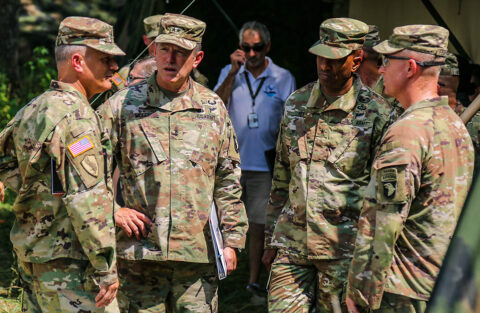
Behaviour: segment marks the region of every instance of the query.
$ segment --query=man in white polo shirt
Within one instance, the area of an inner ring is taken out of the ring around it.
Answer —
[[[246,206],[249,223],[249,257],[250,275],[247,289],[253,292],[257,296],[263,292],[258,283],[258,279],[260,271],[264,237],[265,211],[271,187],[273,160],[267,160],[266,151],[268,156],[274,151],[285,100],[295,89],[295,80],[290,72],[274,64],[272,60],[266,56],[270,49],[271,44],[269,32],[265,25],[256,21],[251,21],[244,24],[239,33],[239,43],[240,49],[235,50],[230,56],[231,63],[222,69],[217,84],[214,89],[227,106],[229,114],[238,138],[241,161],[242,176],[241,181],[243,192],[242,198]]]

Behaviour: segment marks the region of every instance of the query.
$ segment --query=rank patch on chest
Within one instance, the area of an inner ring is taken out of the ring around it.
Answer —
[[[90,136],[84,136],[78,140],[68,146],[68,148],[73,157],[76,157],[81,154],[93,148],[94,146],[89,137]]]
[[[383,186],[383,190],[384,196],[388,199],[393,199],[396,193],[397,185],[397,169],[395,168],[386,168],[381,171],[381,182]]]

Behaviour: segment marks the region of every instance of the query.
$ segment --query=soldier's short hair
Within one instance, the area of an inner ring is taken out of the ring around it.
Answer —
[[[75,53],[81,53],[82,55],[86,55],[85,54],[87,47],[83,45],[61,45],[56,47],[55,48],[55,59],[56,63],[62,62],[67,60]]]
[[[241,43],[243,38],[242,38],[245,31],[248,30],[253,30],[258,32],[261,38],[263,43],[266,44],[271,40],[269,31],[265,25],[257,21],[250,21],[245,23],[244,23],[240,30],[239,35],[239,42]]]

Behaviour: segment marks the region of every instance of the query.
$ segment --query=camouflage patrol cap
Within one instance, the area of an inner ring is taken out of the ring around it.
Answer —
[[[368,25],[369,29],[367,34],[365,38],[364,47],[370,48],[374,46],[379,43],[380,40],[378,27],[375,25]]]
[[[405,49],[411,50],[443,57],[446,55],[447,51],[449,33],[447,29],[436,25],[408,25],[394,28],[393,33],[388,40],[382,42],[374,47],[374,50],[382,54],[393,54]]]
[[[56,41],[56,46],[67,45],[83,45],[111,55],[126,55],[114,42],[113,33],[113,26],[94,18],[73,16],[64,19],[60,24],[58,34]]]
[[[453,53],[447,52],[445,63],[442,67],[440,75],[447,76],[460,76],[459,71],[458,62],[456,57]]]
[[[143,20],[145,32],[146,37],[150,38],[158,36],[159,30],[160,19],[164,16],[159,14],[160,15],[155,15],[147,17]]]
[[[203,21],[184,15],[167,13],[161,18],[160,25],[159,34],[155,41],[157,43],[170,43],[179,46],[188,50],[194,49],[196,45],[202,43],[202,37],[205,31],[206,25]]]
[[[310,53],[323,57],[331,59],[339,59],[347,56],[354,50],[362,49],[368,29],[368,25],[356,19],[346,18],[332,18],[324,21],[320,26],[320,38],[309,50]]]

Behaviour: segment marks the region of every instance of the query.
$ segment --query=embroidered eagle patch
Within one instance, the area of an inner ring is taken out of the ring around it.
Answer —
[[[381,173],[381,181],[383,185],[383,190],[384,196],[388,199],[392,199],[395,197],[397,186],[397,169],[395,168],[386,168],[388,169],[383,169]]]

